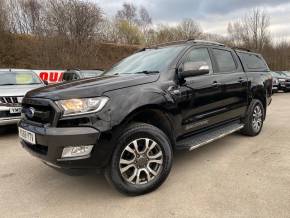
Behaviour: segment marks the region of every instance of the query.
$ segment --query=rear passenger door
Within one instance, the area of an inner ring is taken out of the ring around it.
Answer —
[[[221,86],[222,94],[221,98],[222,100],[222,108],[223,112],[221,115],[221,121],[225,121],[240,117],[244,115],[246,111],[248,99],[248,81],[247,76],[243,69],[239,60],[235,52],[231,49],[224,48],[220,48],[212,47],[211,51],[213,58],[216,71],[213,73],[214,80],[217,84]]]

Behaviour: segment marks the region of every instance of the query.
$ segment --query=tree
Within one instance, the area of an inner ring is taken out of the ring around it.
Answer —
[[[123,3],[122,8],[123,9],[118,10],[116,15],[116,19],[119,20],[123,20],[127,21],[130,25],[135,24],[138,22],[137,13],[137,7],[134,5],[130,3]]]
[[[229,36],[231,41],[234,46],[247,47],[251,48],[255,50],[260,51],[270,42],[270,34],[269,30],[270,22],[270,18],[265,12],[260,9],[253,9],[251,13],[245,15],[245,17],[239,21],[228,24],[228,30]]]
[[[177,29],[178,35],[178,39],[185,39],[183,40],[190,39],[196,39],[200,38],[200,37],[202,33],[201,27],[193,20],[189,18],[186,18],[188,19],[184,19],[179,25],[178,23]]]
[[[80,41],[88,40],[94,36],[98,25],[102,19],[102,13],[100,8],[95,4],[91,2],[86,1],[70,0],[49,0],[48,20],[50,30],[56,34],[61,36],[65,36],[70,39]]]
[[[141,43],[143,40],[143,36],[138,26],[134,24],[130,24],[130,22],[126,20],[120,20],[122,21],[118,21],[117,26],[118,30],[119,42],[127,44],[141,44]]]

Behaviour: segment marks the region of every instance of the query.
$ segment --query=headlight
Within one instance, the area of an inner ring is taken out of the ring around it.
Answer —
[[[64,117],[69,116],[84,115],[82,114],[94,113],[98,112],[103,109],[104,105],[105,106],[109,99],[108,97],[96,97],[94,98],[72,99],[56,101],[56,104],[64,111],[63,115]]]

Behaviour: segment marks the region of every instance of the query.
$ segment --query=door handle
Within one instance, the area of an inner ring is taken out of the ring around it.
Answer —
[[[222,85],[222,84],[216,81],[215,80],[212,84],[212,87],[218,87]]]

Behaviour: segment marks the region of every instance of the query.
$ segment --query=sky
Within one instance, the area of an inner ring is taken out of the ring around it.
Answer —
[[[284,40],[290,40],[290,0],[126,0],[93,0],[101,7],[106,15],[112,16],[121,8],[124,1],[127,2],[132,3],[138,6],[145,6],[153,19],[154,24],[166,24],[173,25],[185,18],[192,18],[200,24],[204,32],[223,35],[227,35],[227,26],[229,22],[234,21],[242,17],[247,13],[254,8],[261,8],[270,15],[271,23],[270,29],[271,34],[275,41]]]

